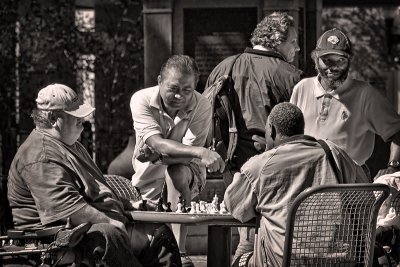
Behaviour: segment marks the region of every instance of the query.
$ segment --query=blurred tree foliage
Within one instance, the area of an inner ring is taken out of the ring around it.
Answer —
[[[143,30],[141,11],[142,5],[140,0],[95,0],[95,32],[81,30],[75,16],[75,1],[67,0],[27,0],[21,1],[3,0],[0,9],[0,48],[1,62],[0,66],[1,112],[6,115],[1,120],[2,149],[3,153],[8,142],[4,137],[13,132],[18,132],[22,142],[33,128],[33,124],[30,115],[37,92],[42,87],[52,82],[64,83],[82,93],[85,83],[85,75],[78,75],[84,70],[95,73],[95,88],[94,101],[96,108],[94,123],[96,131],[95,146],[86,141],[89,149],[96,148],[96,161],[104,172],[109,163],[125,146],[132,131],[132,124],[129,106],[130,95],[142,86],[143,76]],[[8,161],[12,159],[15,153],[12,149],[7,151],[6,158],[2,157],[2,174],[7,172]],[[18,123],[15,111],[15,101],[18,96],[20,107],[20,118]],[[82,55],[95,59],[94,64],[82,59]],[[90,140],[90,126],[85,135]],[[16,141],[8,138],[16,148]],[[16,95],[16,88],[19,88],[19,96]]]
[[[384,13],[382,8],[362,8],[354,7],[342,8],[327,8],[323,9],[322,18],[323,31],[327,30],[334,27],[338,28],[345,32],[349,37],[352,43],[354,56],[353,56],[351,68],[351,75],[356,78],[368,81],[382,74],[382,72],[388,71],[390,67],[388,54],[385,21]]]

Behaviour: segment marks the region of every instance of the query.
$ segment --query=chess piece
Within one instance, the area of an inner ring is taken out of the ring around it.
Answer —
[[[200,201],[200,212],[203,213],[207,213],[207,210],[205,201]]]
[[[171,206],[171,202],[167,202],[167,207],[166,212],[172,212]]]
[[[182,203],[177,203],[177,208],[176,213],[182,213]]]
[[[195,203],[195,210],[196,212],[194,213],[201,213],[200,206],[200,204],[199,203]]]
[[[190,213],[192,214],[196,213],[196,202],[192,201],[191,204]]]
[[[182,201],[182,207],[181,205],[182,209],[182,213],[187,213],[188,212],[186,208],[186,201],[184,198]]]
[[[147,211],[148,210],[147,207],[147,200],[143,199],[142,202],[142,211]]]
[[[164,198],[160,197],[157,205],[156,212],[163,212],[165,211],[163,205],[163,199]]]
[[[220,209],[219,213],[222,214],[227,214],[228,212],[226,208],[225,202],[223,200],[220,205]]]

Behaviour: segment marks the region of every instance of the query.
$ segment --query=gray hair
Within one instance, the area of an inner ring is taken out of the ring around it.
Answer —
[[[288,36],[288,32],[290,27],[294,27],[294,19],[286,13],[280,12],[274,12],[267,16],[257,25],[252,34],[250,41],[254,47],[256,45],[261,45],[266,48],[276,50],[276,47],[287,40]]]
[[[171,69],[175,69],[180,72],[188,74],[191,74],[195,76],[196,85],[199,79],[199,75],[200,75],[198,67],[195,61],[192,57],[185,55],[173,55],[163,64],[160,71],[161,81],[164,80],[167,71]]]
[[[31,116],[33,119],[35,126],[42,129],[50,129],[52,128],[52,124],[57,118],[61,117],[61,112],[63,111],[57,110],[54,111],[50,110],[42,110],[35,108],[32,111]]]

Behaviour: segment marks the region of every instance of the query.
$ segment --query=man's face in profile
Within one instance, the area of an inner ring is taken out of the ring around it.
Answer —
[[[196,86],[196,79],[194,74],[188,73],[183,73],[173,68],[165,71],[165,77],[161,78],[160,75],[158,79],[161,97],[164,105],[167,111],[177,111],[184,108],[189,104]]]
[[[282,42],[277,48],[281,55],[285,58],[287,62],[291,63],[293,62],[295,58],[296,52],[300,51],[300,47],[299,47],[297,38],[298,38],[296,30],[293,26],[288,29],[288,36],[285,42]]]

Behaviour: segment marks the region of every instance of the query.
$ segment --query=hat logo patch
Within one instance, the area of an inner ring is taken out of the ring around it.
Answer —
[[[328,42],[334,45],[335,45],[340,42],[339,41],[339,40],[337,36],[331,35],[333,36],[329,36],[327,39]]]

